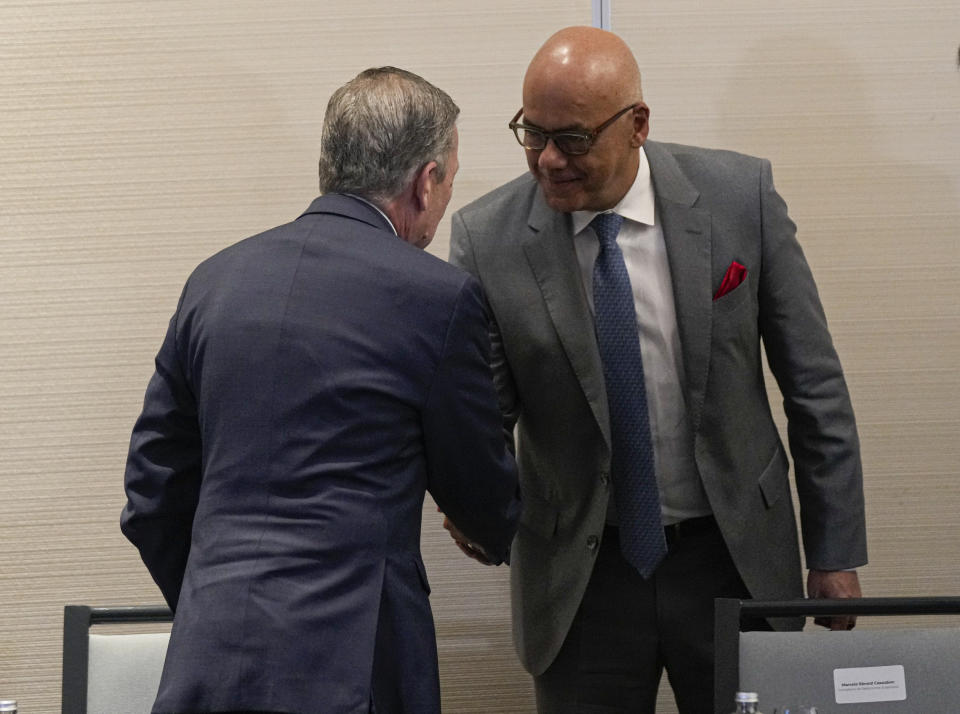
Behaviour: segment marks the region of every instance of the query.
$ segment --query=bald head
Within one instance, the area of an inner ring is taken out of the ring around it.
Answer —
[[[619,107],[642,101],[640,72],[634,56],[627,45],[614,33],[591,27],[569,27],[559,31],[549,38],[533,58],[526,73],[523,88],[525,104],[528,93],[549,91],[566,104],[581,104],[595,107],[601,103]]]
[[[600,211],[613,208],[632,186],[640,163],[640,148],[647,137],[649,110],[642,101],[639,69],[631,51],[619,37],[607,31],[589,27],[569,27],[551,36],[532,59],[524,79],[522,112],[524,125],[550,135],[571,132],[590,135],[588,152],[564,153],[555,140],[547,140],[543,148],[525,150],[528,166],[540,185],[545,200],[555,210],[565,212],[584,210]]]

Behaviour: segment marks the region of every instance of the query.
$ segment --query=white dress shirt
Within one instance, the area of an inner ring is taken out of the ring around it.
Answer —
[[[632,289],[640,339],[654,456],[664,525],[712,513],[695,466],[693,442],[684,396],[684,374],[671,277],[663,232],[656,219],[655,198],[648,161],[641,146],[639,170],[632,186],[613,211],[625,218],[616,241],[623,254]],[[589,224],[598,213],[589,211],[572,212],[574,244],[588,302],[593,313],[593,269],[599,250],[598,238]],[[608,520],[616,522],[612,507]]]

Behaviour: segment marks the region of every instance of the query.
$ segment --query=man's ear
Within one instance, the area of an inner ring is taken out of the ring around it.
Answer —
[[[418,172],[414,181],[414,197],[419,211],[425,211],[429,207],[429,203],[433,196],[433,191],[436,181],[438,166],[437,161],[430,161],[423,166]]]
[[[634,132],[632,137],[631,144],[636,147],[642,146],[646,139],[649,131],[649,117],[650,111],[648,106],[644,102],[639,102],[632,112],[634,127]]]

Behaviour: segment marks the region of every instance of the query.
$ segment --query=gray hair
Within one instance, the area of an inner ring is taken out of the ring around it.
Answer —
[[[416,74],[393,67],[369,68],[333,93],[328,103],[323,126],[319,166],[320,188],[322,193],[348,193],[358,195],[378,204],[388,202],[402,193],[419,169],[431,161],[437,161],[440,181],[445,177],[445,161],[454,141],[455,122],[460,110],[448,95]]]

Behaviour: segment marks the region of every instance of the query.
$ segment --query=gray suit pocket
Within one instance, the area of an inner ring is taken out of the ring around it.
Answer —
[[[718,315],[724,314],[728,314],[737,310],[748,300],[750,292],[750,280],[745,280],[732,291],[713,301],[714,313]]]
[[[766,506],[770,508],[785,494],[789,491],[789,481],[787,477],[788,465],[782,446],[778,443],[773,455],[757,480]]]
[[[558,517],[558,510],[551,504],[545,500],[535,495],[524,493],[522,514],[520,520],[521,526],[525,527],[545,539],[551,539],[556,532]]]

